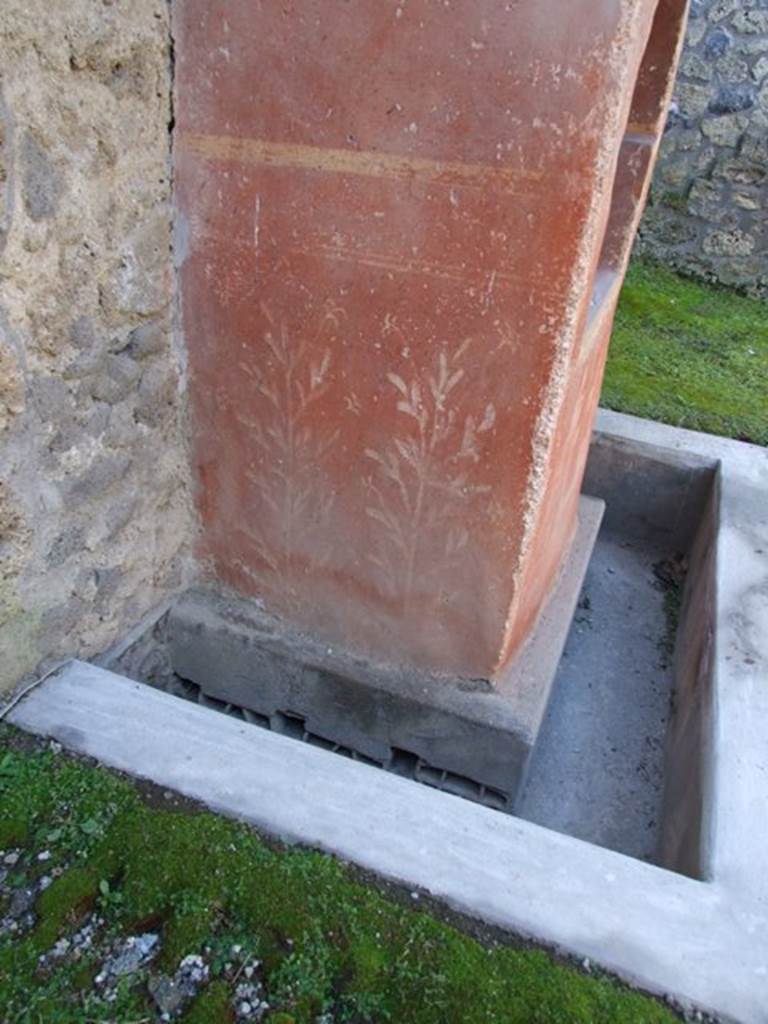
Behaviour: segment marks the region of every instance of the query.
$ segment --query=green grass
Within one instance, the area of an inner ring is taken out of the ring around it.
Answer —
[[[35,926],[21,938],[0,938],[0,1019],[9,1024],[60,1024],[93,1021],[135,1022],[157,1020],[147,994],[147,968],[125,979],[114,1002],[106,1005],[92,985],[110,939],[148,929],[161,931],[161,958],[151,969],[171,972],[184,954],[206,951],[212,978],[184,1011],[183,1021],[210,1024],[231,1020],[232,990],[222,965],[234,942],[259,960],[273,1024],[308,1024],[318,1019],[351,1024],[388,1021],[397,1024],[575,1024],[669,1022],[675,1019],[667,1008],[604,977],[581,973],[538,950],[477,941],[417,906],[408,898],[397,899],[362,881],[338,861],[315,852],[269,846],[247,827],[211,814],[149,804],[129,781],[105,769],[46,750],[20,748],[11,729],[0,731],[0,849],[22,844],[26,852],[14,869],[17,885],[60,864],[65,870],[37,900]],[[39,958],[61,935],[70,935],[95,908],[104,920],[95,948],[78,961],[61,960],[55,968],[39,966]],[[35,855],[50,849],[52,858],[40,864]]]
[[[768,445],[768,305],[731,291],[686,280],[665,268],[637,260],[630,267],[619,302],[605,376],[601,402],[605,407],[676,425]]]

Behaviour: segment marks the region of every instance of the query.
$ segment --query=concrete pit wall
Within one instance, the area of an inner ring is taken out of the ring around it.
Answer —
[[[104,648],[186,578],[187,548],[192,526],[182,425],[183,361],[174,346],[171,327],[170,192],[171,57],[168,6],[161,0],[69,0],[64,4],[8,0],[0,20],[0,594],[0,690],[50,659],[65,654],[87,656]]]

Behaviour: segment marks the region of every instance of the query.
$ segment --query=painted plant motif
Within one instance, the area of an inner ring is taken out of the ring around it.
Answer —
[[[378,525],[377,549],[369,556],[389,596],[399,600],[404,611],[408,611],[417,578],[423,582],[432,574],[443,574],[447,564],[455,563],[468,544],[468,533],[462,524],[464,504],[471,496],[489,491],[489,487],[470,482],[468,469],[480,459],[479,440],[495,423],[495,407],[489,402],[479,416],[461,410],[467,385],[461,361],[471,342],[467,339],[449,356],[443,348],[436,356],[431,370],[407,380],[393,372],[387,374],[402,427],[386,448],[365,450],[377,469],[367,485],[371,499],[365,514]]]
[[[325,565],[331,553],[327,529],[335,496],[322,468],[338,437],[338,429],[321,429],[311,415],[328,390],[332,346],[342,313],[337,307],[327,306],[313,334],[307,338],[292,338],[284,324],[276,324],[264,306],[261,310],[270,325],[263,337],[269,355],[261,367],[243,363],[240,368],[250,377],[260,401],[259,418],[240,414],[239,421],[248,428],[248,442],[256,449],[246,472],[254,490],[259,509],[246,530],[259,560],[271,571],[259,583],[279,592],[283,603],[291,607],[299,599],[299,574]]]

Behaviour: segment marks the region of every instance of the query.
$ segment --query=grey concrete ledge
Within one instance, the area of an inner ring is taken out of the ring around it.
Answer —
[[[36,689],[10,714],[12,722],[129,773],[149,778],[288,840],[323,849],[410,887],[425,890],[459,911],[573,955],[587,957],[641,987],[744,1024],[768,1022],[768,586],[768,451],[603,411],[597,424],[600,434],[702,457],[720,466],[713,685],[715,710],[708,833],[708,881],[696,881],[428,788],[177,699],[91,665],[74,662]]]

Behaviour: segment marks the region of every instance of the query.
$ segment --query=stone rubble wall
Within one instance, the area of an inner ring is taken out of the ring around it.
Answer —
[[[193,526],[183,425],[184,361],[172,335],[170,173],[171,63],[168,7],[163,0],[6,0],[0,20],[0,690],[65,653],[89,656],[107,646],[188,578]]]
[[[768,298],[768,0],[692,0],[687,36],[666,131],[636,250],[696,277],[737,287],[762,298]]]

